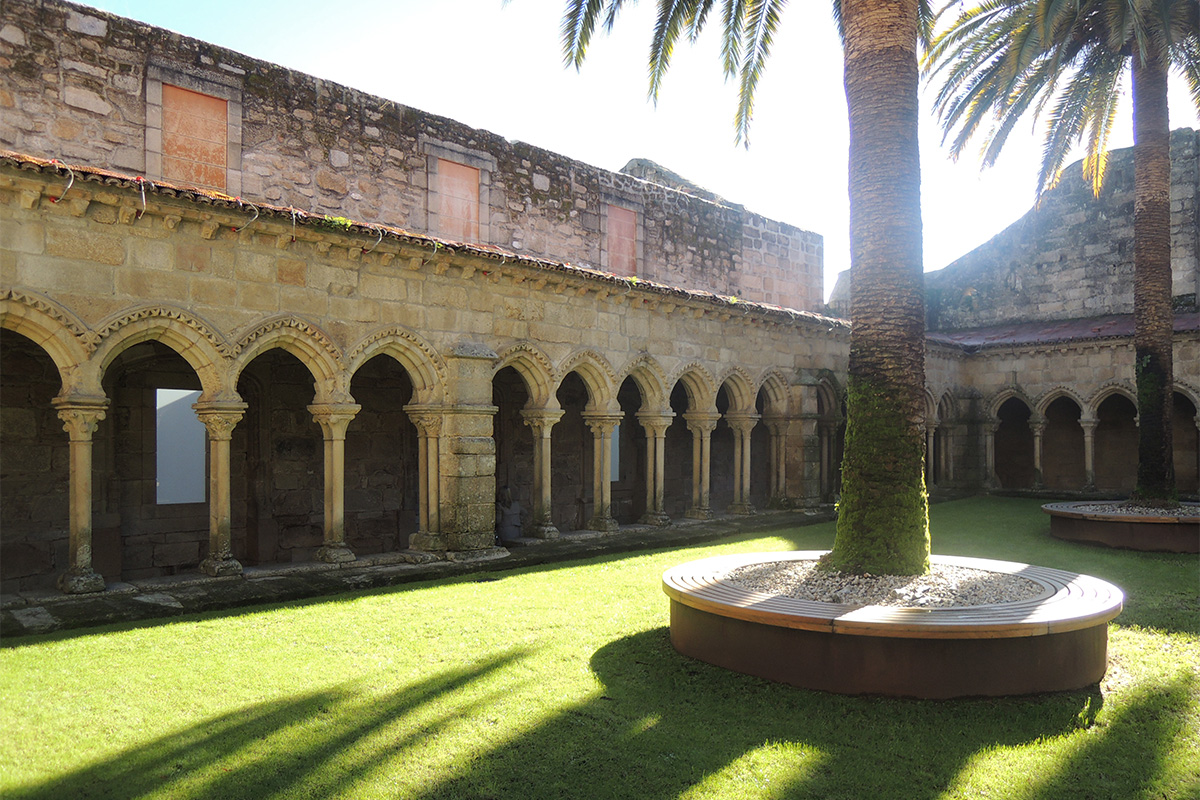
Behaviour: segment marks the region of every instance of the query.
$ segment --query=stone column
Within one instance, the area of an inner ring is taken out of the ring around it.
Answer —
[[[427,550],[442,550],[440,543],[440,436],[442,425],[442,416],[439,412],[408,410],[408,416],[418,431],[418,485],[419,491],[418,530],[409,545],[416,549]]]
[[[753,514],[754,509],[750,501],[751,449],[751,433],[759,418],[758,414],[743,414],[731,413],[726,415],[726,419],[734,433],[735,440],[734,459],[734,499],[729,509],[730,513],[746,515]]]
[[[623,413],[590,412],[586,411],[581,415],[593,434],[593,514],[587,529],[598,531],[616,531],[619,526],[611,514],[611,483],[610,479],[612,458],[611,435],[623,417]]]
[[[636,416],[646,432],[646,511],[640,522],[661,527],[669,525],[671,521],[664,508],[665,480],[665,436],[674,416],[674,412],[638,412]]]
[[[943,469],[942,478],[945,483],[949,484],[953,484],[954,480],[954,469],[953,448],[952,444],[954,432],[956,426],[952,425],[943,425],[941,428],[942,432],[941,443],[941,462]]]
[[[355,560],[355,556],[345,543],[344,499],[345,495],[345,433],[348,425],[361,408],[359,404],[347,403],[312,404],[307,408],[322,429],[324,436],[324,544],[316,553],[316,560],[332,563],[341,563]]]
[[[1084,457],[1085,483],[1082,489],[1089,492],[1095,491],[1095,461],[1094,457],[1095,443],[1095,431],[1099,420],[1091,418],[1081,418],[1080,422],[1084,438]]]
[[[710,504],[710,476],[711,462],[710,451],[711,435],[721,416],[715,412],[688,412],[684,414],[688,429],[693,433],[693,480],[692,507],[688,509],[686,516],[695,519],[709,519],[713,516]]]
[[[786,420],[771,419],[766,422],[770,436],[770,501],[773,506],[782,507],[787,504],[786,439],[786,435],[788,424]]]
[[[999,482],[996,474],[995,455],[995,438],[999,425],[999,421],[993,421],[985,424],[985,473],[984,486],[988,489],[994,489],[999,488]]]
[[[925,452],[925,483],[927,488],[933,486],[934,482],[934,468],[935,464],[934,455],[935,428],[926,427],[925,432],[926,443]]]
[[[531,409],[520,411],[525,424],[531,428],[534,440],[533,463],[532,511],[530,535],[537,538],[548,539],[559,537],[559,532],[552,521],[551,442],[551,429],[561,419],[565,412],[559,409]]]
[[[242,565],[231,554],[231,499],[230,444],[233,430],[243,417],[248,404],[238,401],[198,402],[192,406],[206,430],[209,444],[209,547],[207,557],[199,564],[202,571],[213,577],[242,574]]]
[[[1033,445],[1034,471],[1034,489],[1044,489],[1043,474],[1043,440],[1046,422],[1043,418],[1035,417],[1030,420],[1029,424],[1033,434],[1034,441]]]
[[[93,570],[92,559],[92,437],[100,421],[104,419],[109,402],[106,397],[75,397],[55,398],[53,405],[69,436],[69,559],[67,569],[58,579],[58,586],[63,593],[76,594],[104,591],[106,585],[103,577]]]
[[[825,421],[818,421],[819,449],[819,495],[822,502],[832,494],[834,485],[833,476],[833,442],[836,431],[836,423]]]

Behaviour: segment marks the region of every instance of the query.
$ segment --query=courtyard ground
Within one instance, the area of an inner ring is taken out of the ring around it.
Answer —
[[[976,497],[939,505],[932,510],[934,551],[1028,562],[1100,576],[1127,591],[1126,611],[1110,627],[1109,672],[1095,689],[1036,697],[931,702],[827,695],[764,682],[682,658],[670,648],[661,572],[679,562],[726,552],[828,548],[833,524],[746,533],[703,545],[604,555],[502,571],[483,571],[288,603],[4,640],[0,652],[0,796],[15,798],[293,798],[700,798],[1058,798],[1194,798],[1200,791],[1200,612],[1197,557],[1104,550],[1051,540],[1037,500]]]

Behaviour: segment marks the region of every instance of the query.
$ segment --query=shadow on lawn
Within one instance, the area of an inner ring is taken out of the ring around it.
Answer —
[[[325,690],[245,708],[197,724],[44,783],[12,792],[11,799],[116,798],[164,796],[201,799],[279,796],[329,797],[345,792],[362,777],[426,737],[432,737],[459,717],[494,699],[486,697],[416,725],[410,716],[442,695],[450,695],[522,658],[526,653],[514,650],[472,667],[448,671],[415,686],[383,696],[346,684]]]
[[[953,786],[970,759],[983,751],[1053,739],[1092,725],[1103,701],[1098,690],[1029,697],[934,702],[838,696],[780,686],[682,658],[671,649],[666,628],[619,639],[596,652],[590,664],[604,686],[604,695],[575,707],[472,763],[469,769],[419,796],[425,800],[561,797],[616,798],[676,798],[692,789],[699,796],[765,795],[790,798],[937,798]],[[1182,734],[1175,719],[1179,701],[1187,704],[1190,686],[1178,682],[1149,691],[1096,733],[1096,737],[1061,764],[1031,796],[1039,798],[1077,797],[1080,780],[1098,790],[1094,797],[1127,797],[1121,785],[1135,789],[1153,784],[1176,737]],[[1120,784],[1095,769],[1098,762],[1128,749]],[[724,784],[705,783],[736,761],[738,765]],[[780,762],[793,764],[788,774],[780,775]]]

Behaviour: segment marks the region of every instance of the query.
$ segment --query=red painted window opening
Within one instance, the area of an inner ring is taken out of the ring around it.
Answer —
[[[637,272],[637,215],[635,211],[609,204],[607,214],[608,269],[612,273],[619,276],[635,276]]]
[[[162,84],[162,175],[166,180],[223,191],[227,188],[226,176],[228,141],[226,100],[169,85]]]
[[[478,169],[439,158],[438,163],[438,188],[439,200],[438,233],[445,238],[466,242],[479,241],[479,193],[480,173]]]

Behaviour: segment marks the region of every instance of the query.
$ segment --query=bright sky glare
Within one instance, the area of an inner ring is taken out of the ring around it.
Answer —
[[[716,26],[694,45],[678,47],[656,106],[647,100],[646,60],[655,4],[649,0],[626,7],[610,35],[596,34],[582,71],[564,68],[558,36],[564,0],[364,0],[335,4],[305,0],[247,2],[243,0],[91,0],[91,5],[270,61],[615,171],[633,157],[648,158],[746,208],[825,236],[825,294],[831,291],[838,272],[849,267],[847,173],[848,139],[840,46],[826,0],[789,3],[765,77],[759,87],[749,150],[734,144],[735,86],[724,82],[717,56]],[[925,91],[921,133],[925,270],[939,269],[992,237],[1024,214],[1033,203],[1041,136],[1030,124],[1014,131],[998,165],[982,172],[974,148],[955,164],[942,146]],[[1200,127],[1179,80],[1172,82],[1171,127]],[[1132,122],[1127,100],[1117,119],[1114,148],[1132,145]]]

